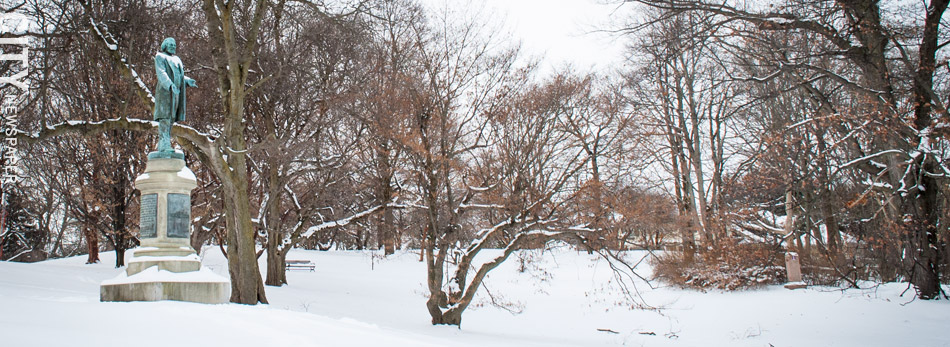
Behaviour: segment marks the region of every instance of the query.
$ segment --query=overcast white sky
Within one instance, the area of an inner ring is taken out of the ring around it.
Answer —
[[[493,12],[504,20],[505,28],[511,31],[516,39],[521,39],[524,50],[529,55],[543,57],[542,66],[546,69],[563,66],[569,64],[580,70],[594,69],[600,71],[612,70],[623,61],[623,39],[595,31],[614,27],[610,24],[622,22],[629,11],[629,6],[618,8],[617,4],[605,5],[603,0],[470,0],[473,4],[484,3],[487,12]],[[424,5],[439,9],[446,5],[464,7],[468,1],[460,0],[421,0]]]

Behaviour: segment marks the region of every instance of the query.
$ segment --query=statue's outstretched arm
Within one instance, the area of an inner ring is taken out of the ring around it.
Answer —
[[[184,76],[185,85],[191,87],[196,87],[196,81],[190,77]]]

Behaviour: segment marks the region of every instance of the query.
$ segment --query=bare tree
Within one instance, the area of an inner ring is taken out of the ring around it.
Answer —
[[[871,219],[901,234],[907,252],[904,271],[922,299],[938,298],[945,248],[939,240],[948,228],[939,219],[943,207],[945,147],[940,123],[949,116],[944,102],[935,91],[936,59],[944,35],[939,29],[948,1],[936,0],[914,5],[903,13],[917,12],[923,20],[917,24],[901,20],[878,1],[828,1],[812,2],[790,1],[763,10],[737,4],[687,0],[660,1],[638,0],[633,2],[664,10],[671,16],[689,13],[710,17],[716,23],[754,41],[764,42],[775,38],[772,33],[784,32],[794,35],[809,35],[820,50],[805,56],[791,55],[777,57],[781,63],[766,74],[749,76],[749,80],[766,83],[776,78],[798,78],[803,89],[813,88],[812,81],[824,80],[839,84],[841,93],[849,93],[844,105],[826,97],[820,115],[851,114],[861,115],[867,122],[849,132],[833,123],[828,126],[842,137],[838,140],[852,147],[840,166],[832,161],[816,172],[819,181],[831,182],[833,176],[843,170],[856,170],[858,176],[872,183],[865,185],[866,197],[880,198],[877,211]],[[832,250],[838,249],[834,202],[829,198],[822,198],[826,226],[835,229],[829,231],[828,247]],[[826,56],[832,64],[815,64],[814,56]],[[818,186],[818,196],[830,196],[828,186]],[[814,139],[822,140],[828,137],[819,130]],[[838,143],[825,143],[827,151]],[[820,100],[822,93],[812,93]],[[865,135],[868,142],[857,139]]]

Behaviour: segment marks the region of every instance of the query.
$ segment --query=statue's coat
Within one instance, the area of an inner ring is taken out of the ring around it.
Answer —
[[[186,105],[186,80],[190,79],[184,75],[183,66],[178,56],[168,54],[164,52],[158,52],[155,57],[155,64],[157,80],[157,85],[155,89],[155,106],[153,116],[154,120],[166,119],[170,119],[177,123],[186,120],[186,114],[184,105]],[[177,87],[177,94],[172,87],[173,85]]]

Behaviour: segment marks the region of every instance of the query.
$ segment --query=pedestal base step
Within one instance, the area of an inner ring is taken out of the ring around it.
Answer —
[[[198,271],[176,273],[159,269],[156,265],[131,276],[122,273],[114,279],[103,281],[100,287],[100,301],[107,302],[151,301],[171,300],[211,304],[228,303],[230,295],[230,284],[229,280],[212,272],[206,268],[202,268]]]
[[[201,262],[199,258],[193,254],[186,256],[166,256],[162,257],[144,256],[137,256],[128,262],[126,270],[128,276],[132,276],[152,267],[156,267],[160,270],[168,271],[178,273],[199,271],[201,267]]]
[[[807,288],[807,285],[803,282],[798,281],[800,282],[790,282],[785,284],[784,287],[788,289],[800,289]]]
[[[191,247],[185,246],[160,244],[159,247],[140,247],[135,249],[134,254],[135,257],[148,256],[152,257],[173,256],[183,256],[194,255],[195,251]],[[149,241],[145,240],[143,244]]]

